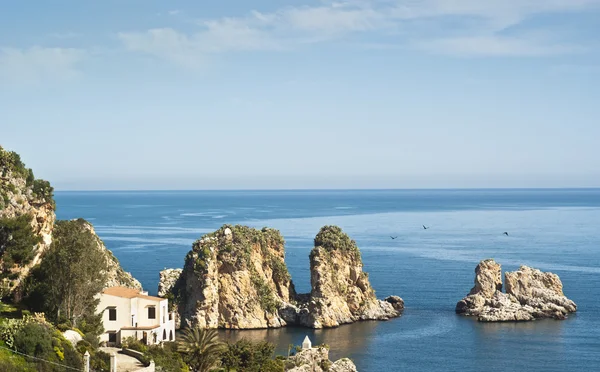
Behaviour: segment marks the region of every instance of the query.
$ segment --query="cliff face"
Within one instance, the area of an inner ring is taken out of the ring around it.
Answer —
[[[403,305],[394,307],[390,302],[378,300],[369,282],[367,273],[363,271],[363,265],[360,252],[355,242],[348,237],[338,226],[324,226],[315,238],[315,246],[310,255],[311,281],[311,288],[310,299],[306,307],[308,311],[301,312],[299,321],[302,325],[314,328],[333,327],[359,320],[384,320],[399,316]]]
[[[55,210],[55,203],[53,199],[53,189],[47,181],[35,179],[32,170],[25,167],[18,154],[6,151],[0,146],[0,219],[3,219],[4,227],[0,222],[0,255],[3,265],[0,265],[0,275],[3,280],[3,296],[12,293],[19,294],[15,290],[34,266],[40,263],[43,253],[48,249],[52,242],[52,235],[56,219]],[[37,237],[31,247],[32,255],[6,268],[7,257],[5,256],[8,245],[16,239],[26,239],[22,234],[17,237],[18,231],[5,228],[12,222],[25,216],[30,222],[32,234]],[[118,285],[135,288],[141,288],[140,283],[122,269],[118,261],[95,233],[91,224],[85,222],[86,228],[90,230],[97,241],[98,249],[105,252],[108,268],[108,280],[106,287]],[[1,234],[3,227],[8,233]]]
[[[97,244],[97,248],[104,253],[108,269],[107,272],[107,281],[105,285],[105,288],[116,286],[138,289],[142,289],[141,283],[128,272],[125,272],[117,259],[110,250],[107,249],[101,239],[97,235],[93,227],[89,222],[85,221],[85,228],[91,232],[95,239]]]
[[[33,255],[31,259],[17,264],[7,269],[0,273],[4,279],[4,288],[10,292],[26,277],[32,267],[38,263],[42,254],[50,245],[52,241],[52,230],[56,217],[54,211],[55,204],[52,195],[53,189],[47,181],[36,180],[31,169],[27,169],[20,159],[19,155],[13,152],[9,152],[0,147],[0,218],[13,219],[22,216],[28,216],[33,233],[39,238],[38,243],[32,246]],[[2,249],[0,257],[5,253]],[[1,241],[0,246],[4,249]]]
[[[158,296],[160,297],[164,297],[169,295],[173,289],[182,273],[183,269],[167,269],[160,271],[159,275]]]
[[[183,324],[191,324],[206,328],[219,328],[244,329],[278,327],[286,325],[286,321],[279,315],[278,309],[288,303],[295,295],[294,288],[284,262],[284,241],[278,231],[269,229],[257,230],[241,226],[225,226],[215,232],[207,235],[194,243],[193,248],[187,255],[183,271],[173,293],[180,305],[179,310]]]
[[[526,266],[521,266],[516,272],[505,272],[506,293],[502,293],[501,266],[493,260],[484,260],[477,266],[476,271],[475,285],[467,296],[457,303],[456,312],[468,316],[477,316],[479,321],[491,322],[502,321],[522,321],[546,318],[565,319],[568,313],[576,312],[577,307],[575,303],[564,296],[562,289],[562,283],[557,275],[552,273],[544,273]]]
[[[184,268],[177,279],[178,272],[172,269],[161,272],[159,291],[163,292],[170,287],[171,296],[178,304],[178,309],[183,324],[195,325],[205,328],[224,328],[241,329],[282,327],[288,325],[300,325],[313,328],[334,327],[359,320],[378,319],[383,320],[399,316],[403,309],[403,300],[395,295],[382,302],[376,298],[366,273],[362,271],[363,264],[356,244],[337,227],[324,227],[315,239],[315,247],[311,253],[311,293],[297,295],[284,261],[284,241],[278,231],[270,229],[257,230],[242,226],[224,226],[216,232],[206,235],[193,244],[193,249],[187,255]]]

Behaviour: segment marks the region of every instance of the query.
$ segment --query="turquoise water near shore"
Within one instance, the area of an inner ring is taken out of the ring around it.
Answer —
[[[222,331],[223,336],[232,339],[244,337],[274,341],[283,355],[289,343],[300,344],[306,334],[316,343],[328,343],[334,358],[347,356],[353,359],[361,371],[394,371],[523,370],[532,371],[599,370],[600,363],[600,189],[533,190],[401,190],[267,191],[56,192],[57,216],[62,219],[83,217],[93,223],[99,235],[120,261],[151,293],[156,291],[159,270],[170,267],[180,267],[194,240],[226,223],[280,229],[286,240],[286,260],[298,292],[310,291],[309,254],[314,236],[324,224],[340,225],[357,243],[361,250],[366,270],[379,298],[396,293],[405,300],[406,310],[401,318],[385,322],[362,322],[327,330],[288,328],[274,330]],[[480,260],[491,257],[501,263],[504,270],[515,270],[521,263],[557,273],[562,279],[566,295],[578,304],[578,313],[563,321],[546,320],[527,323],[483,324],[454,314],[454,305],[472,288],[475,266]]]

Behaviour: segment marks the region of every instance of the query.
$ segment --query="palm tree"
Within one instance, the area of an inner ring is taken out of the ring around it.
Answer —
[[[184,328],[182,337],[178,340],[178,351],[184,355],[184,359],[193,371],[198,372],[206,372],[215,367],[221,354],[225,349],[225,344],[219,340],[217,331],[213,329],[189,328]]]

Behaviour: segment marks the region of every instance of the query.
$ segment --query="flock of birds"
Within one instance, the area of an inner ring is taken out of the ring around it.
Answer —
[[[423,225],[422,225],[424,230],[430,229],[428,228],[430,227]],[[397,238],[399,236],[391,236],[389,237],[393,240]],[[508,232],[503,232],[503,235],[509,236]]]

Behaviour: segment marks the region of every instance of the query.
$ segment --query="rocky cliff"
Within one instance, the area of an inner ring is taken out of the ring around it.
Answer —
[[[479,321],[491,322],[500,321],[524,321],[545,318],[565,319],[568,313],[576,312],[577,307],[575,303],[564,296],[562,283],[556,274],[543,272],[526,266],[521,266],[516,272],[505,272],[506,293],[502,293],[501,265],[490,259],[480,262],[476,268],[475,284],[468,295],[456,304],[456,313],[470,316],[477,316]]]
[[[357,372],[357,369],[354,363],[348,358],[343,358],[333,362],[329,358],[329,349],[325,346],[318,346],[313,348],[301,350],[298,353],[286,360],[284,370],[290,372]]]
[[[14,152],[9,152],[0,147],[0,257],[2,264],[0,268],[0,276],[3,282],[2,291],[3,296],[13,293],[34,266],[39,264],[43,253],[48,249],[52,242],[52,235],[56,219],[53,195],[53,189],[48,181],[35,179],[32,169],[26,168],[19,155]],[[129,274],[124,272],[118,261],[95,233],[92,225],[84,221],[87,227],[93,234],[97,241],[98,249],[104,250],[109,269],[107,287],[117,285],[137,288],[141,288],[140,283]],[[25,229],[20,222],[23,218],[31,228]]]
[[[169,297],[174,298],[183,323],[202,327],[240,329],[281,327],[288,325],[300,325],[314,328],[335,327],[341,324],[370,319],[384,320],[401,315],[404,303],[400,297],[392,296],[383,301],[377,299],[363,268],[360,252],[355,243],[337,227],[327,226],[321,229],[315,240],[315,247],[311,253],[311,293],[297,295],[284,261],[284,240],[278,231],[266,228],[258,230],[243,226],[225,226],[215,232],[204,236],[196,242],[186,257],[184,268],[177,279],[177,271],[170,269],[162,272],[158,291],[165,292],[165,288],[171,288]]]
[[[399,316],[403,308],[403,301],[398,297],[389,298],[390,302],[378,300],[373,289],[370,285],[367,272],[363,272],[363,265],[360,252],[355,242],[350,239],[338,226],[325,226],[319,232],[314,240],[315,246],[310,254],[311,290],[309,300],[306,304],[301,306],[298,322],[302,325],[313,328],[334,327],[359,320],[386,320],[390,318]]]
[[[116,286],[138,289],[142,289],[141,283],[136,279],[129,272],[125,272],[117,259],[110,250],[107,249],[102,241],[95,232],[93,225],[86,221],[80,220],[85,224],[85,228],[91,232],[97,244],[97,249],[101,250],[104,253],[108,269],[107,272],[107,281],[105,285],[105,288]]]
[[[169,295],[173,289],[182,273],[183,269],[167,269],[160,271],[159,275],[158,296],[160,297],[164,297]]]
[[[25,258],[18,259],[10,265],[5,265],[8,257],[5,255],[9,249],[7,241],[0,241],[0,258],[3,263],[0,267],[3,284],[4,294],[11,292],[23,279],[29,273],[30,269],[38,263],[43,252],[48,248],[52,241],[52,229],[56,218],[54,210],[53,189],[47,181],[35,179],[32,170],[26,167],[16,152],[9,152],[0,147],[0,218],[4,227],[11,221],[22,216],[28,218],[32,233],[38,238],[31,247],[31,253]],[[5,228],[7,232],[6,240],[11,240],[16,233]]]
[[[193,247],[186,257],[184,269],[174,289],[174,296],[179,304],[179,313],[182,319],[182,324],[191,324],[206,328],[220,328],[243,329],[280,327],[286,325],[286,321],[279,315],[279,308],[289,303],[295,296],[294,288],[284,260],[284,240],[278,231],[266,228],[257,230],[242,226],[224,226],[215,232],[206,235],[194,243]]]

